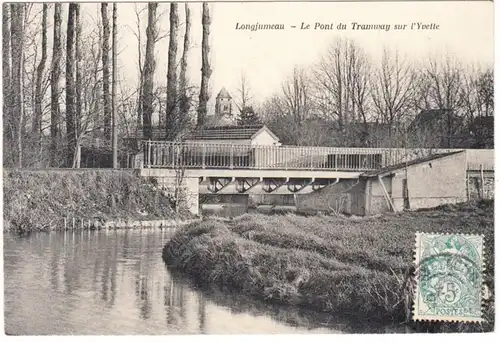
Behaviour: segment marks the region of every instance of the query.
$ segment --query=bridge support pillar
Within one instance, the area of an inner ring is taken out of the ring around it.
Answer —
[[[186,206],[191,213],[195,215],[199,215],[199,179],[196,177],[190,177],[185,179],[186,195]]]

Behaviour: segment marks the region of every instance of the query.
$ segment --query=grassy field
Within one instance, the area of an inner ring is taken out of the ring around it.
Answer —
[[[166,197],[150,183],[127,171],[99,170],[51,171],[3,170],[4,231],[31,231],[63,229],[63,218],[105,221],[113,219],[132,220],[167,219],[174,216],[170,203]]]
[[[411,322],[411,312],[414,286],[413,271],[413,257],[416,231],[433,232],[452,232],[485,234],[486,259],[485,283],[493,293],[493,201],[482,202],[445,206],[425,211],[390,214],[373,218],[344,218],[325,216],[304,217],[295,215],[269,216],[256,214],[243,216],[228,220],[214,218],[191,224],[177,233],[164,248],[163,257],[167,264],[182,271],[199,284],[238,291],[265,301],[307,307],[318,311],[334,313],[353,318],[388,325],[405,323],[416,331],[440,332],[457,331],[489,331],[493,330],[494,310],[494,294],[486,301],[485,314],[486,322],[481,324]]]

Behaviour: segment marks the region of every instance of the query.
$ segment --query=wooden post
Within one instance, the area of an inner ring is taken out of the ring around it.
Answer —
[[[285,148],[285,170],[288,170],[288,148]]]
[[[483,199],[484,197],[484,175],[483,164],[480,164],[480,175],[481,179],[480,190],[480,198]]]
[[[381,176],[379,174],[378,179],[378,180],[384,192],[385,197],[387,202],[389,206],[393,213],[394,211],[395,213],[395,208],[384,184]]]
[[[205,169],[205,165],[206,153],[206,146],[203,142],[202,149],[202,168]]]
[[[171,144],[172,148],[172,168],[174,169],[175,167],[176,159],[178,155],[178,151],[177,153],[175,143],[168,143]]]
[[[230,169],[233,169],[234,167],[233,163],[234,155],[234,145],[231,145],[230,150]]]
[[[67,219],[68,218],[64,217],[64,230],[67,230]]]
[[[467,199],[469,202],[470,198],[469,183],[469,177],[470,177],[468,169],[466,169],[466,178],[465,182],[466,192]]]
[[[150,168],[151,168],[151,160],[150,162],[151,154],[151,138],[147,143],[147,167]]]
[[[81,168],[81,146],[80,142],[77,142],[76,147],[76,155],[75,168]]]

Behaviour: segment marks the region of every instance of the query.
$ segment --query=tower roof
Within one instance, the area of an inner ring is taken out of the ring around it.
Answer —
[[[232,98],[229,93],[225,87],[222,87],[222,88],[219,93],[218,92],[217,98],[227,98],[231,99]]]

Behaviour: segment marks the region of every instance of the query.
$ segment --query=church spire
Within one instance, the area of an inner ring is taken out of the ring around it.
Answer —
[[[225,87],[222,87],[216,98],[215,112],[216,116],[232,116],[232,98],[229,93]]]

